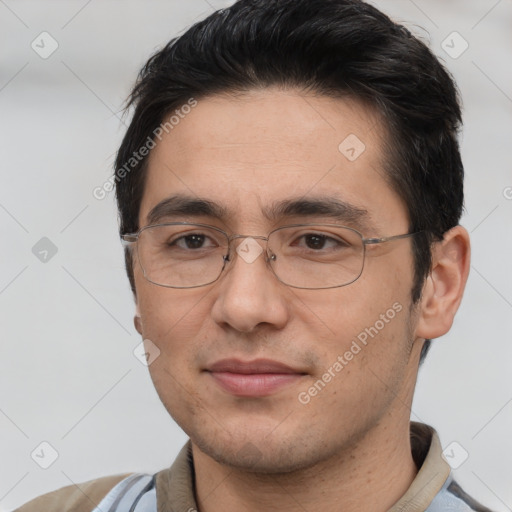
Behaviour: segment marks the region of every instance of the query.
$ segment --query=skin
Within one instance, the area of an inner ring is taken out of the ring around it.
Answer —
[[[195,289],[175,289],[156,286],[144,278],[137,260],[134,265],[137,304],[136,329],[159,348],[161,354],[148,368],[163,405],[192,441],[198,506],[201,512],[232,510],[248,511],[337,510],[388,510],[405,492],[417,473],[409,442],[410,411],[423,339],[439,337],[448,331],[461,299],[469,268],[469,239],[466,231],[458,225],[435,247],[432,273],[425,282],[421,302],[412,306],[413,264],[410,238],[368,247],[363,274],[349,286],[315,291],[288,287],[278,281],[266,265],[263,254],[250,264],[236,256],[216,283]],[[365,237],[389,236],[408,232],[407,208],[385,180],[381,145],[386,132],[377,114],[357,101],[316,96],[291,89],[266,88],[237,96],[221,95],[204,98],[151,152],[139,220],[141,226],[148,225],[147,215],[156,204],[177,192],[218,202],[230,212],[224,220],[186,215],[182,220],[216,225],[231,233],[266,236],[275,225],[262,216],[262,208],[274,201],[291,197],[331,195],[368,211]],[[305,373],[297,382],[265,398],[240,398],[223,391],[203,369],[212,363],[230,357],[246,360],[265,358],[281,361]],[[397,302],[404,307],[307,405],[298,401],[298,394],[312,386],[350,347],[353,340]],[[349,161],[337,147],[351,132],[364,142],[366,149],[355,161]],[[300,222],[334,222],[327,217],[285,218],[278,225]]]

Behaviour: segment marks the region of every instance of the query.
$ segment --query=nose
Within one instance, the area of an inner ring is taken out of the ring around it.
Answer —
[[[288,287],[280,282],[273,273],[266,259],[265,244],[263,237],[247,237],[233,241],[230,253],[230,260],[226,262],[226,267],[220,279],[217,283],[217,295],[211,313],[214,320],[219,324],[228,325],[240,332],[249,333],[254,331],[263,324],[271,325],[277,329],[284,328],[289,318],[289,300],[286,300],[289,293]]]

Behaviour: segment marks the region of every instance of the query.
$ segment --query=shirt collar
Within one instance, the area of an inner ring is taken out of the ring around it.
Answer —
[[[419,470],[415,478],[406,492],[388,512],[424,512],[443,486],[450,474],[450,467],[443,457],[439,438],[435,430],[427,425],[415,422],[411,422],[410,430],[411,434],[411,444],[413,458]],[[156,488],[158,508],[158,512],[167,512],[197,510],[197,504],[195,498],[194,469],[190,439],[179,453],[172,466],[156,474]]]
[[[440,491],[450,474],[450,465],[443,459],[441,443],[438,434],[433,428],[421,423],[411,422],[410,428],[411,436],[411,445],[413,458],[419,470],[415,478],[406,492],[387,512],[422,512],[426,510],[434,498]]]

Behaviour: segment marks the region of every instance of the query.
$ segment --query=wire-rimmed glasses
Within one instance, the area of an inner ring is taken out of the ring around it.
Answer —
[[[269,233],[267,237],[235,234],[229,235],[219,228],[210,225],[185,222],[173,222],[146,226],[135,233],[121,235],[123,245],[136,246],[137,257],[145,278],[156,285],[173,288],[194,288],[208,285],[217,281],[233,257],[233,241],[242,238],[246,240],[235,251],[247,262],[253,262],[261,253],[265,258],[267,264],[280,282],[294,288],[311,289],[325,289],[345,286],[357,280],[363,271],[367,245],[379,244],[412,236],[418,232],[375,238],[366,238],[358,231],[352,228],[335,224],[295,224],[278,227]],[[256,240],[266,241],[265,249]]]

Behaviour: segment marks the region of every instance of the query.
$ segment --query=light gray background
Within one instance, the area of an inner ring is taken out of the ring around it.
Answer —
[[[132,354],[140,339],[132,325],[133,303],[124,271],[112,194],[104,201],[95,200],[91,191],[110,176],[114,155],[125,129],[118,113],[139,68],[158,47],[215,8],[230,4],[211,0],[165,1],[85,1],[0,0],[0,135],[2,184],[0,191],[1,258],[0,275],[1,346],[0,375],[0,511],[7,511],[44,492],[104,475],[134,471],[154,472],[170,464],[187,438],[166,414],[153,388],[146,368]],[[512,0],[387,0],[374,3],[428,41],[457,79],[465,105],[465,126],[462,145],[466,171],[466,209],[463,223],[471,233],[473,244],[472,270],[463,303],[451,333],[436,342],[420,374],[412,417],[437,427],[444,447],[456,440],[470,455],[454,474],[475,498],[498,511],[512,510],[512,385],[511,367],[512,297],[512,239],[511,108],[512,102],[510,33],[512,18]],[[29,455],[45,440],[58,451],[58,459],[45,471]],[[60,44],[56,52],[47,59],[40,58],[30,44],[44,30]],[[469,43],[469,48],[455,60],[441,48],[442,41],[455,30]],[[46,236],[59,248],[57,254],[43,264],[32,252],[33,245]]]

